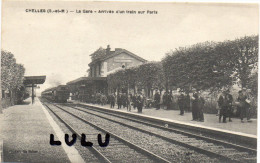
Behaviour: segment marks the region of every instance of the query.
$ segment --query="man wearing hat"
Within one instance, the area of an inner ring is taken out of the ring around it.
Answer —
[[[199,118],[198,113],[199,107],[198,109],[199,105],[199,97],[197,92],[195,92],[194,94],[193,92],[192,103],[192,121],[197,121]]]
[[[226,97],[225,97],[227,101],[227,117],[229,117],[229,122],[232,122],[231,118],[233,113],[232,108],[233,97],[230,93],[229,89],[227,90],[226,91]]]
[[[226,123],[227,109],[227,104],[226,95],[226,91],[223,91],[221,95],[220,94],[219,98],[217,102],[218,102],[219,109],[220,107],[219,119],[219,123],[221,123],[222,116],[223,118],[223,123]]]
[[[143,100],[143,96],[140,90],[139,89],[136,101],[138,112],[138,113],[142,113],[144,98]]]
[[[156,88],[156,92],[154,96],[154,103],[157,111],[158,110],[160,109],[160,95],[157,89]]]
[[[247,121],[250,122],[251,122],[250,118],[250,114],[249,110],[250,112],[249,108],[250,110],[250,105],[248,100],[247,97],[246,89],[244,87],[243,89],[239,91],[239,95],[237,100],[239,103],[239,107],[241,112],[240,113],[241,122],[244,123],[243,118],[246,117],[247,117]]]
[[[184,95],[181,91],[180,94],[179,98],[178,96],[178,101],[177,101],[180,111],[180,115],[184,115],[185,100],[185,99]]]

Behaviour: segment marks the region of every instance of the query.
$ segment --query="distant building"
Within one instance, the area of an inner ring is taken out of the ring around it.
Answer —
[[[100,48],[90,55],[92,59],[92,61],[89,65],[89,77],[108,77],[106,76],[120,69],[127,68],[140,65],[146,62],[146,60],[124,49],[119,48],[115,48],[115,50],[111,51],[109,44],[106,49],[104,49]]]
[[[111,51],[109,44],[106,49],[101,48],[97,49],[94,53],[90,55],[92,60],[90,64],[89,63],[88,77],[81,77],[72,81],[71,81],[66,84],[70,87],[71,94],[72,92],[72,97],[73,99],[77,99],[81,101],[86,101],[89,99],[91,99],[91,95],[96,94],[94,93],[100,92],[106,94],[108,93],[108,88],[107,81],[106,79],[108,75],[121,69],[137,66],[142,64],[146,62],[146,60],[124,49],[119,48],[115,48],[115,50]]]

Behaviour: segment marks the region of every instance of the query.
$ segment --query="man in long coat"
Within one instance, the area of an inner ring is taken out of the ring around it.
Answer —
[[[245,90],[241,90],[240,92],[239,90],[239,95],[237,100],[239,103],[239,107],[241,112],[240,113],[241,122],[244,123],[243,118],[246,117],[248,122],[251,122],[250,117],[250,105],[247,99],[248,99],[247,94],[246,96],[246,92]]]
[[[166,105],[167,107],[167,99],[168,97],[167,92],[164,92],[163,96],[162,97],[162,104],[164,110]]]
[[[233,96],[229,93],[229,90],[227,90],[226,93],[227,107],[227,117],[229,117],[229,122],[232,122],[231,118],[233,113],[232,104],[233,100]]]
[[[199,97],[197,93],[194,93],[192,99],[192,121],[197,121],[199,118],[198,114],[199,108]]]
[[[172,92],[168,92],[167,95],[167,102],[166,100],[167,106],[167,110],[170,110],[171,104],[173,99]]]
[[[132,98],[132,100],[133,108],[136,109],[137,105],[136,106],[137,95],[135,93]]]
[[[143,96],[140,92],[137,96],[136,102],[138,111],[138,113],[142,113],[143,103]]]
[[[204,113],[203,113],[205,101],[203,97],[201,96],[199,96],[199,100],[198,115],[198,121],[203,122],[204,122]]]
[[[121,109],[122,103],[122,96],[120,92],[117,97],[118,110],[119,109]]]
[[[114,108],[115,104],[115,95],[113,94],[110,95],[110,100],[111,108]]]
[[[160,95],[157,89],[156,92],[154,96],[154,103],[157,111],[158,110],[160,109]]]
[[[227,111],[228,113],[227,108],[228,110],[228,104],[227,93],[225,90],[220,96],[218,100],[218,106],[220,107],[219,122],[220,123],[221,123],[222,115],[223,117],[223,123],[226,123]]]
[[[177,101],[180,111],[180,115],[184,115],[185,99],[185,98],[182,92],[178,98],[178,101]]]

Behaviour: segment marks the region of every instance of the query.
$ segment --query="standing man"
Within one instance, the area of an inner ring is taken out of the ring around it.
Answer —
[[[167,102],[166,100],[167,106],[167,110],[170,110],[171,104],[173,99],[172,92],[169,92],[168,90],[167,97]]]
[[[226,108],[225,103],[226,103],[224,98],[226,95],[225,91],[224,90],[220,96],[219,95],[218,101],[218,105],[220,109],[219,112],[219,123],[221,123],[221,119],[223,116],[223,123],[226,123]]]
[[[127,101],[127,110],[130,111],[131,111],[132,97],[132,95],[130,94],[128,94]]]
[[[200,95],[199,98],[199,102],[198,100],[199,104],[198,107],[199,105],[198,110],[198,121],[203,122],[204,122],[204,113],[203,113],[205,101],[203,97]]]
[[[160,109],[160,95],[157,89],[156,88],[156,92],[154,96],[154,103],[157,111],[158,110]]]
[[[115,104],[115,95],[113,94],[110,95],[110,100],[111,108],[114,108]]]
[[[233,113],[232,104],[233,100],[233,96],[231,95],[229,90],[227,90],[226,93],[227,107],[227,115],[229,118],[229,122],[232,122],[231,118]]]
[[[164,92],[162,99],[162,105],[164,110],[165,108],[166,105],[167,107],[167,99],[168,97],[167,92]]]
[[[197,121],[198,119],[198,113],[199,101],[199,97],[197,93],[196,92],[193,94],[192,101],[192,121]]]
[[[143,97],[141,93],[142,92],[139,92],[136,100],[137,105],[138,113],[142,113],[143,103]]]
[[[121,109],[122,103],[122,96],[120,92],[117,97],[117,101],[118,109]]]
[[[137,95],[135,93],[132,98],[132,102],[134,110],[135,110],[137,106],[136,107],[136,103]]]
[[[223,123],[226,123],[227,111],[228,106],[227,93],[226,91],[223,91],[218,100],[218,105],[220,108],[219,119],[219,123],[221,123],[221,120],[223,116]]]
[[[181,91],[179,98],[178,96],[178,101],[177,101],[180,111],[180,115],[184,115],[184,108],[185,102],[185,98],[182,92]]]
[[[243,118],[246,117],[247,117],[247,121],[250,122],[251,122],[250,117],[250,111],[249,113],[250,105],[248,99],[247,94],[245,89],[239,91],[239,95],[237,100],[239,103],[240,110],[241,112],[240,114],[241,122],[244,123]]]

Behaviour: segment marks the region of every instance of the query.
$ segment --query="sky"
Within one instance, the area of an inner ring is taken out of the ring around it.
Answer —
[[[192,45],[200,42],[232,40],[240,37],[257,34],[259,29],[259,10],[257,4],[197,3],[147,3],[141,2],[137,3],[121,2],[43,2],[2,1],[2,34],[1,49],[13,53],[18,63],[23,64],[26,70],[25,76],[47,75],[46,82],[40,86],[40,91],[52,86],[60,84],[65,84],[70,81],[87,74],[88,65],[91,61],[90,54],[100,47],[106,48],[110,44],[111,50],[118,48],[123,48],[149,61],[159,61],[164,57],[166,53],[179,47]],[[141,11],[157,11],[157,14],[104,14],[94,13],[90,14],[82,13],[75,13],[76,9],[79,10],[119,10],[124,11],[128,10]],[[26,12],[26,9],[63,9],[75,12],[63,13],[38,13]]]

